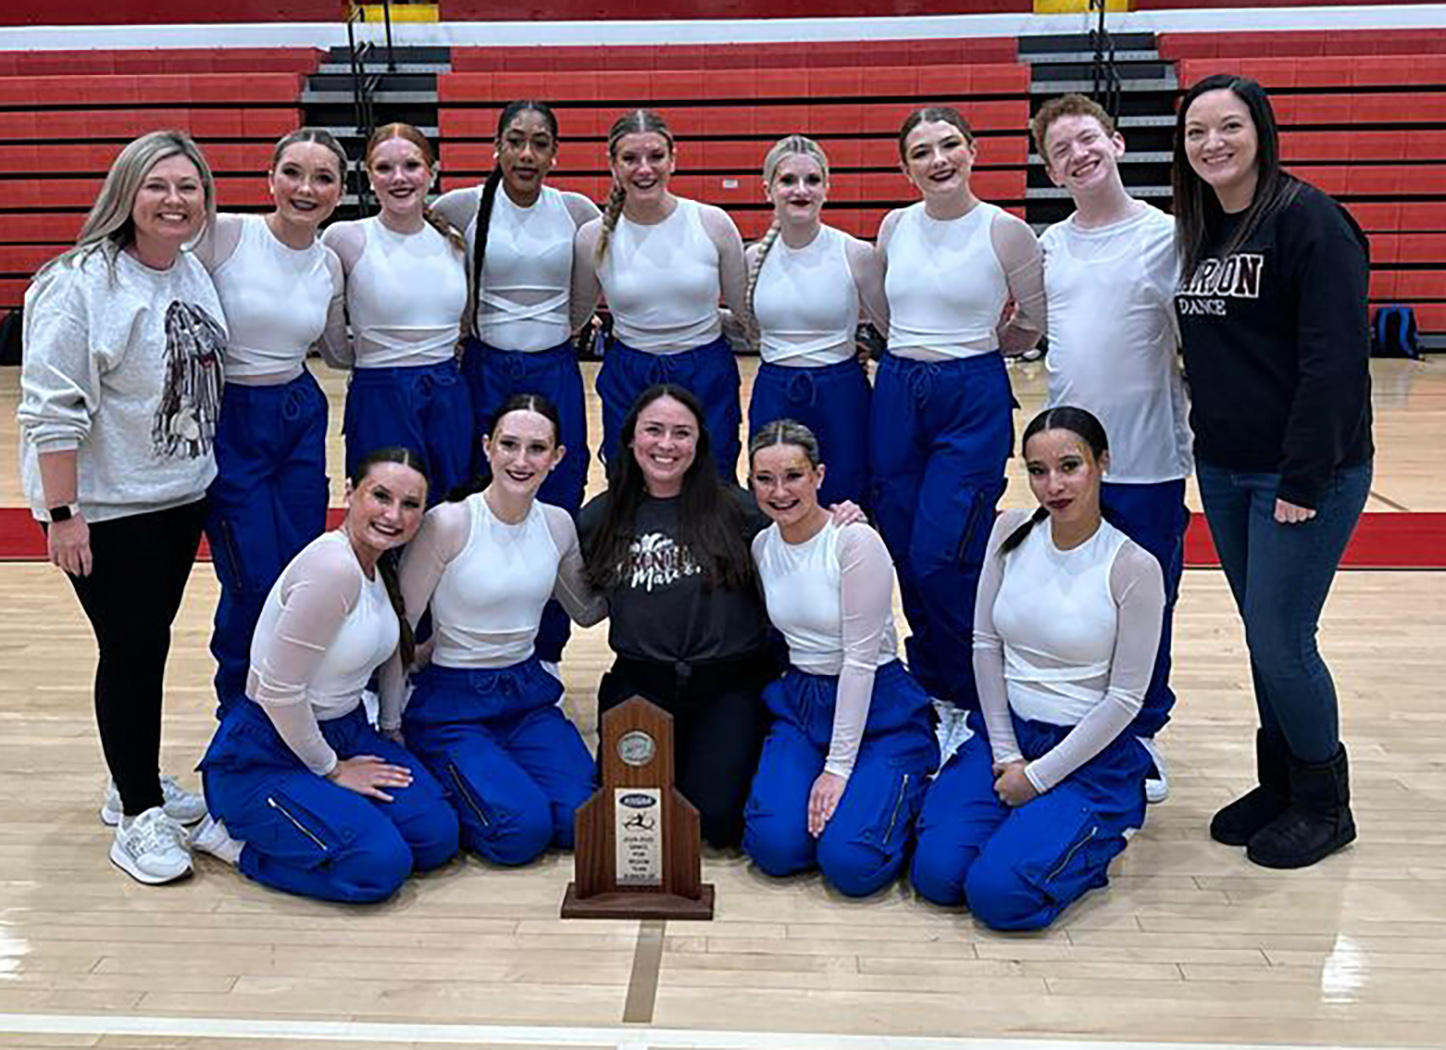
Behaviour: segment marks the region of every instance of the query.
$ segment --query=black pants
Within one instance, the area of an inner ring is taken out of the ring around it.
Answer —
[[[179,507],[95,523],[89,525],[93,566],[90,577],[69,577],[96,637],[99,652],[94,689],[96,715],[103,751],[127,816],[135,816],[163,802],[159,781],[159,759],[164,671],[170,643],[170,628],[179,608],[194,560],[206,513],[205,499]]]
[[[619,658],[603,677],[599,689],[599,715],[638,694],[673,715],[676,786],[699,811],[702,838],[717,849],[739,845],[744,828],[743,813],[770,719],[759,698],[762,687],[776,675],[777,668],[771,654],[762,653],[742,659],[720,663],[688,665]]]

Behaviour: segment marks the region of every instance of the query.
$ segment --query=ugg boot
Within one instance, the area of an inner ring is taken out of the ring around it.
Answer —
[[[1216,841],[1229,846],[1246,846],[1255,834],[1282,814],[1290,803],[1291,782],[1289,768],[1289,752],[1283,737],[1271,735],[1259,728],[1256,737],[1257,787],[1217,812],[1211,822],[1210,835]]]
[[[1290,869],[1310,866],[1356,839],[1356,830],[1349,804],[1350,796],[1347,757],[1343,745],[1333,758],[1323,763],[1306,763],[1292,758],[1289,763],[1292,801],[1284,813],[1253,836],[1248,843],[1247,856],[1254,863],[1271,868]]]

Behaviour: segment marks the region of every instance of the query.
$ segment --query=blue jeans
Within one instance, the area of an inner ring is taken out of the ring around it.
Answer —
[[[1365,503],[1373,475],[1370,462],[1336,471],[1326,486],[1309,521],[1288,525],[1273,520],[1279,474],[1235,472],[1197,461],[1197,474],[1207,521],[1244,626],[1261,725],[1267,733],[1282,738],[1296,759],[1315,764],[1333,759],[1339,748],[1338,704],[1333,682],[1316,644],[1318,620],[1337,567]]]

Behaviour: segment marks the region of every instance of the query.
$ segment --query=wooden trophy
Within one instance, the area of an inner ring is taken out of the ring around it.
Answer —
[[[599,754],[602,787],[576,811],[575,881],[569,885],[561,910],[562,918],[649,918],[712,920],[714,907],[714,886],[701,882],[700,827],[697,809],[675,788],[672,716],[648,701],[636,695],[602,715]]]

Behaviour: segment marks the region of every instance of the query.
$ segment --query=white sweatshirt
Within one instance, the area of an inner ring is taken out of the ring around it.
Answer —
[[[123,251],[114,254],[114,271],[101,248],[79,260],[55,264],[32,283],[25,296],[20,408],[22,474],[27,500],[38,518],[45,518],[46,502],[37,462],[39,453],[77,451],[77,499],[85,517],[93,523],[180,506],[202,497],[216,472],[213,443],[223,381],[223,354],[227,338],[223,311],[211,279],[198,261],[183,251],[168,271],[153,270]]]

